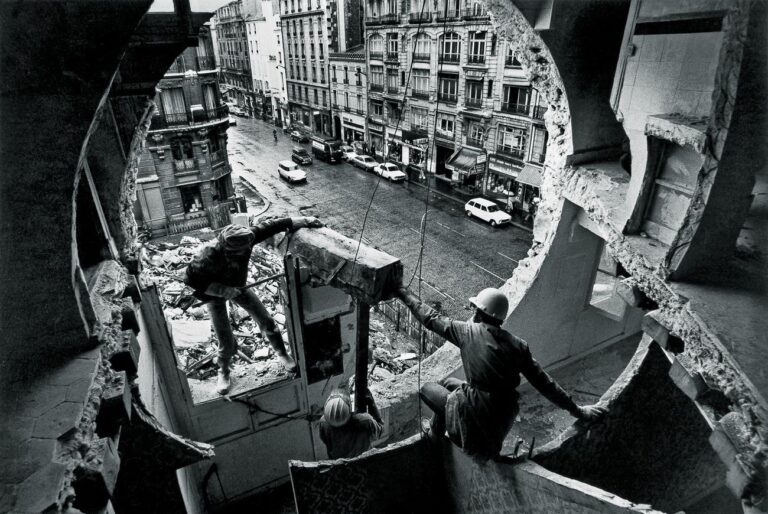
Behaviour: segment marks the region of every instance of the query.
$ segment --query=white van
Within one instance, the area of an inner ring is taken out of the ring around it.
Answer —
[[[483,220],[489,223],[494,227],[511,222],[511,216],[505,212],[499,209],[498,205],[494,201],[479,197],[470,200],[465,205],[465,211],[468,217],[474,216]]]
[[[291,183],[302,182],[306,182],[306,174],[303,170],[299,168],[297,164],[288,160],[278,162],[278,173],[280,177]]]

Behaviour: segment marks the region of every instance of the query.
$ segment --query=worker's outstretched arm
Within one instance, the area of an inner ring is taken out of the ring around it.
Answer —
[[[367,389],[365,397],[367,405],[368,412],[373,418],[376,421],[381,425],[383,425],[383,421],[379,410],[376,404],[370,389]]]
[[[462,341],[466,339],[464,336],[466,329],[466,324],[439,314],[436,310],[425,304],[420,300],[405,287],[401,286],[398,290],[398,296],[423,326],[457,346],[461,347]]]
[[[523,351],[523,361],[521,365],[521,372],[532,385],[544,396],[550,401],[559,407],[567,411],[579,419],[589,421],[600,417],[605,411],[603,408],[594,406],[579,406],[573,400],[563,389],[538,363],[532,355],[529,348],[525,345]]]
[[[285,217],[262,222],[252,227],[251,229],[255,237],[255,242],[257,243],[286,230],[295,230],[307,227],[314,228],[318,228],[323,226],[321,222],[315,217]]]

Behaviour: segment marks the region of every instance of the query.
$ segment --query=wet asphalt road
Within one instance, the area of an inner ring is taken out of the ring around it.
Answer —
[[[345,163],[330,164],[317,160],[310,166],[304,166],[308,179],[306,184],[291,185],[277,177],[277,162],[290,158],[293,142],[278,129],[278,143],[274,143],[272,131],[275,127],[260,120],[237,118],[237,125],[228,129],[228,152],[234,175],[248,174],[260,193],[272,203],[266,214],[278,216],[312,215],[318,217],[329,227],[351,238],[358,239],[369,203],[375,190],[362,241],[403,260],[406,282],[410,279],[417,264],[420,250],[420,226],[425,210],[426,190],[422,186],[405,183],[392,183]],[[460,318],[468,317],[468,298],[484,287],[498,287],[511,275],[519,260],[525,257],[532,240],[531,234],[512,225],[495,229],[478,220],[466,218],[461,204],[431,194],[427,218],[422,273],[421,297],[430,302],[439,302],[447,315]],[[410,285],[413,292],[418,292],[418,278]],[[303,144],[304,148],[310,151],[310,144]]]

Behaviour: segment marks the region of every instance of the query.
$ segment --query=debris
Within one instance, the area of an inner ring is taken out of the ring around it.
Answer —
[[[269,358],[270,354],[270,348],[268,347],[264,347],[257,350],[253,353],[253,359],[265,359]]]
[[[394,359],[394,361],[402,361],[415,359],[419,356],[415,353],[409,353],[411,352],[407,353],[404,353]]]
[[[254,363],[254,360],[253,360],[249,357],[241,350],[239,349],[236,354],[246,361],[250,363]]]
[[[184,348],[203,344],[208,342],[211,336],[211,320],[181,319],[172,320],[171,325],[174,343],[178,347]]]

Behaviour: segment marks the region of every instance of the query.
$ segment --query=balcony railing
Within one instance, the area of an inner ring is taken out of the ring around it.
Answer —
[[[165,113],[157,113],[152,120],[150,129],[161,129],[174,126],[187,125],[189,122],[189,118],[188,113],[173,113],[169,114]]]
[[[384,120],[383,115],[377,114],[369,114],[368,117],[369,121],[375,123],[380,124],[384,124]]]
[[[465,100],[465,105],[468,107],[478,108],[482,106],[483,101],[482,98],[476,98],[466,97]]]
[[[475,55],[471,54],[467,56],[467,64],[484,64],[485,62],[485,55]]]
[[[544,119],[544,115],[548,109],[548,107],[546,106],[535,106],[532,111],[532,117],[536,119]]]
[[[426,22],[430,22],[432,18],[432,12],[411,12],[409,15],[409,22],[412,23]]]
[[[413,61],[418,62],[429,62],[430,60],[430,54],[428,53],[414,53],[413,56]]]
[[[369,52],[369,59],[372,60],[383,60],[383,52]]]
[[[482,147],[483,145],[483,140],[467,136],[466,142],[470,145],[478,147]]]
[[[198,168],[197,164],[196,159],[192,158],[185,158],[187,159],[174,160],[174,167],[175,171],[179,172],[196,170]]]
[[[413,89],[411,92],[411,96],[415,98],[428,99],[430,95],[428,90],[419,90]]]
[[[528,104],[524,104],[510,103],[503,102],[501,105],[501,111],[506,113],[519,114],[525,115],[528,114],[528,108],[529,108]]]
[[[439,93],[438,95],[438,99],[440,102],[447,103],[453,103],[453,104],[457,103],[458,95],[452,94]]]
[[[386,60],[389,61],[399,61],[399,53],[397,52],[387,52],[386,56]]]
[[[521,64],[519,62],[514,56],[509,56],[508,54],[505,59],[505,67],[516,68],[521,68]]]
[[[419,126],[411,124],[411,131],[417,135],[423,136],[427,136],[428,132],[428,128],[425,126]]]
[[[454,19],[458,19],[460,16],[459,10],[449,10],[445,11],[441,9],[439,9],[436,14],[437,21],[441,21]]]
[[[445,63],[458,63],[460,62],[460,58],[459,54],[441,54],[439,58],[440,62]]]
[[[156,130],[177,126],[181,126],[196,123],[202,123],[227,118],[229,113],[227,106],[221,106],[217,108],[206,110],[196,110],[189,113],[157,113],[152,119],[150,130]]]
[[[476,19],[489,18],[487,11],[482,7],[476,6],[470,9],[465,9],[462,14],[463,19]]]
[[[385,15],[371,17],[367,17],[365,21],[366,25],[391,24],[399,24],[399,14],[383,14]]]
[[[384,90],[384,86],[381,84],[371,83],[370,86],[370,90],[374,92],[381,92]]]
[[[451,140],[455,139],[454,138],[454,132],[444,131],[440,129],[436,129],[435,134],[435,135],[444,139]]]
[[[395,94],[399,92],[399,87],[395,86],[387,86],[387,92],[390,93],[395,93]]]
[[[497,145],[497,152],[514,158],[521,159],[524,157],[524,150],[519,148],[510,147],[501,145]]]

